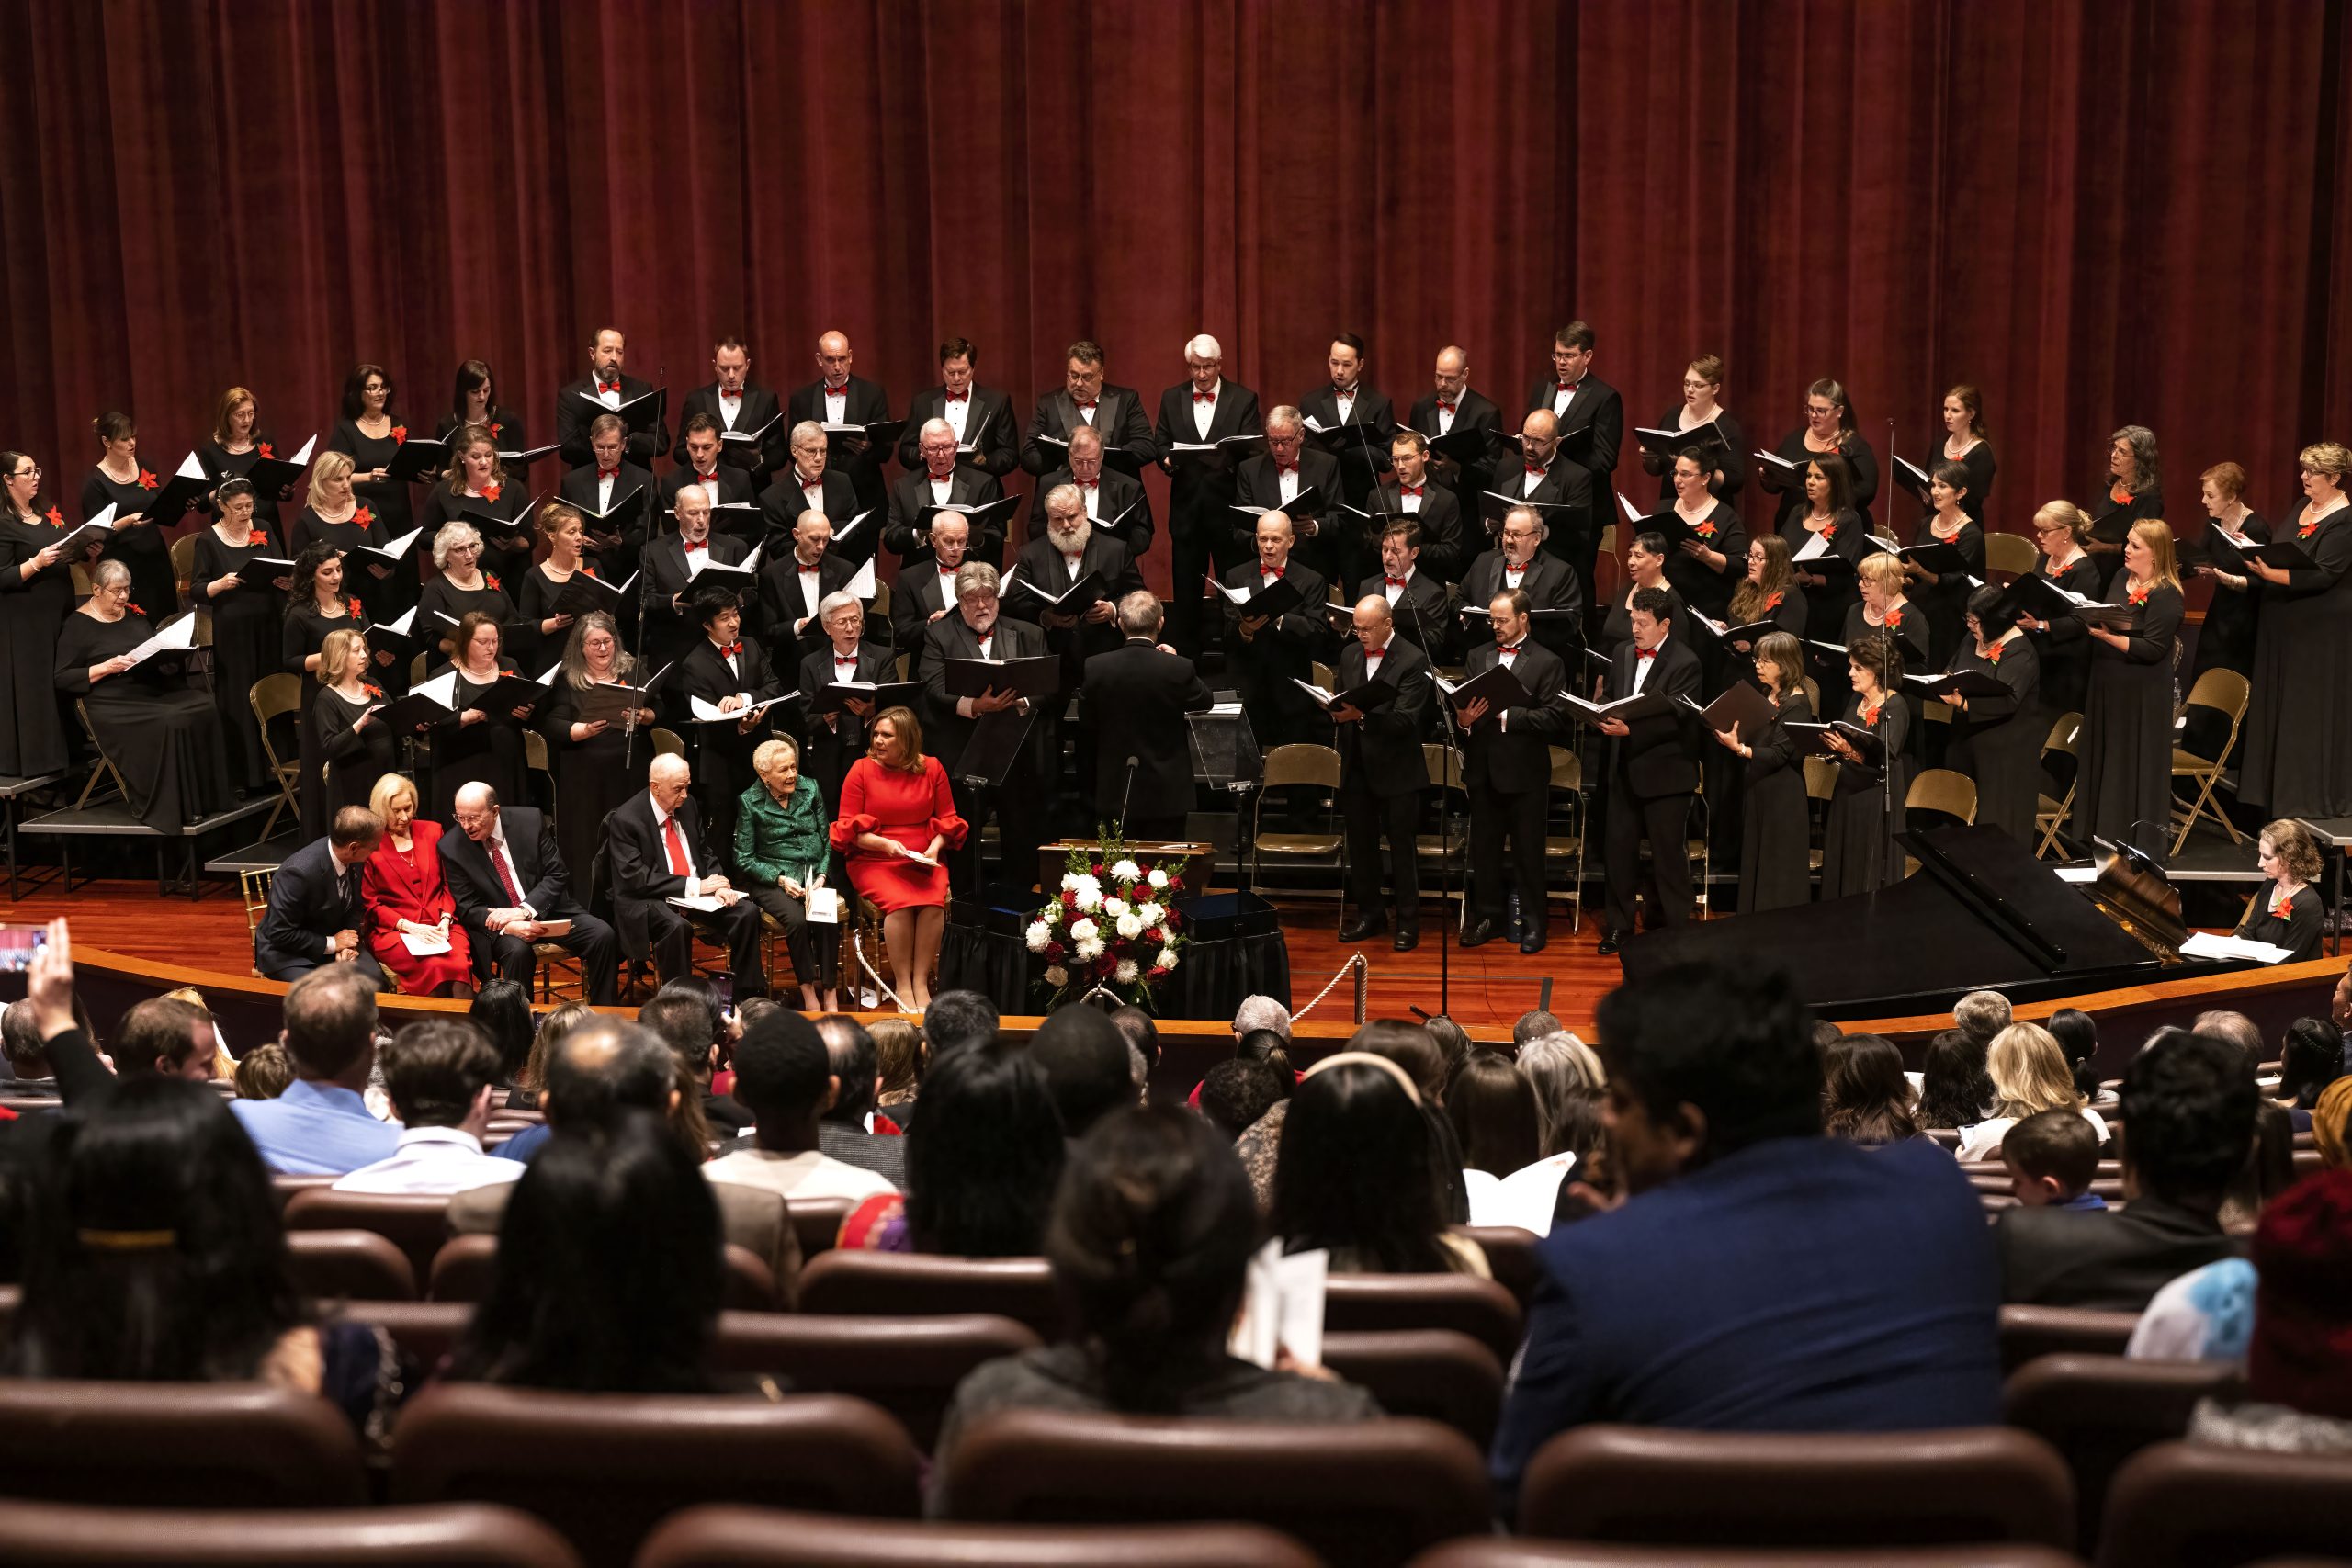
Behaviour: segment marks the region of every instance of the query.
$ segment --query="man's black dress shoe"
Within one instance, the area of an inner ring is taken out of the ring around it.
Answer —
[[[1358,915],[1340,926],[1336,939],[1341,943],[1353,942],[1386,930],[1385,919],[1375,916]]]
[[[1603,956],[1615,955],[1620,950],[1623,939],[1621,933],[1611,931],[1603,933],[1598,945],[1598,953]]]
[[[1396,931],[1394,942],[1395,951],[1407,952],[1417,948],[1419,940],[1418,927],[1400,925]]]
[[[1460,937],[1459,945],[1464,949],[1476,948],[1488,941],[1494,933],[1494,921],[1490,919],[1481,919],[1475,921]]]
[[[1547,944],[1547,935],[1544,928],[1538,926],[1529,930],[1519,945],[1522,954],[1532,955],[1543,951]]]

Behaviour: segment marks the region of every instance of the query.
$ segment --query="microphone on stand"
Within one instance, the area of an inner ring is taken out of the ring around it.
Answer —
[[[1114,836],[1123,843],[1125,839],[1125,829],[1131,795],[1133,779],[1139,765],[1139,758],[1132,754],[1125,759],[1126,774],[1123,791],[1122,805]]]

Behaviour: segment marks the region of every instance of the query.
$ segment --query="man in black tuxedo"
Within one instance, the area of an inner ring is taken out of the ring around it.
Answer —
[[[687,612],[694,592],[695,570],[691,564],[697,557],[725,565],[740,565],[747,559],[752,547],[740,538],[711,533],[711,511],[707,498],[698,485],[683,487],[675,496],[676,532],[665,534],[643,551],[639,570],[646,574],[644,623],[640,629],[640,660],[650,677],[682,654],[697,631]]]
[[[683,758],[666,753],[652,759],[647,791],[634,795],[606,816],[605,833],[619,948],[632,962],[651,959],[663,983],[691,973],[691,933],[697,928],[728,948],[735,1002],[768,993],[762,958],[762,924],[757,908],[719,874],[703,834],[701,810],[690,797],[691,770]],[[671,906],[669,898],[713,897],[721,907],[708,912]]]
[[[1575,320],[1555,333],[1550,377],[1539,376],[1532,382],[1525,406],[1530,412],[1540,409],[1555,416],[1564,455],[1587,470],[1595,495],[1608,494],[1625,432],[1621,394],[1590,374],[1597,336],[1586,322]]]
[[[1534,637],[1565,661],[1574,660],[1582,643],[1581,622],[1584,600],[1571,569],[1542,547],[1545,527],[1541,512],[1532,507],[1511,507],[1503,520],[1498,547],[1481,554],[1465,572],[1461,590],[1461,604],[1466,607],[1489,604],[1497,594],[1508,591],[1524,592],[1532,608],[1570,612],[1542,618]],[[1492,632],[1474,616],[1464,615],[1465,646],[1492,639]]]
[[[784,428],[781,400],[774,390],[751,383],[749,353],[741,340],[730,336],[720,341],[714,349],[712,364],[716,380],[688,392],[681,411],[685,425],[671,457],[674,463],[686,464],[689,456],[683,434],[696,414],[709,415],[724,434],[739,434],[757,439],[725,440],[722,434],[721,461],[748,474],[754,492],[764,488],[775,468],[784,461]]]
[[[616,414],[605,413],[592,419],[589,434],[593,461],[567,472],[560,485],[560,499],[582,510],[586,536],[583,554],[601,574],[617,584],[635,570],[650,516],[659,509],[658,489],[652,471],[627,459],[625,424]]]
[[[1087,659],[1117,647],[1122,639],[1114,626],[1115,604],[1128,593],[1144,590],[1143,577],[1123,543],[1092,525],[1084,511],[1084,493],[1077,484],[1064,484],[1046,492],[1042,503],[1048,523],[1045,534],[1023,546],[1012,576],[1016,581],[1008,613],[1042,626],[1048,650],[1061,657],[1061,683],[1051,703],[1052,713],[1064,714],[1081,682]],[[1029,587],[1058,594],[1091,574],[1102,593],[1092,604],[1073,611],[1051,610]],[[1077,776],[1082,782],[1094,773],[1095,736],[1091,724],[1081,723],[1074,733]],[[1070,825],[1080,833],[1095,826],[1090,819]],[[1058,768],[1047,779],[1048,788],[1058,786]],[[1091,433],[1080,432],[1075,443],[1085,444]]]
[[[452,807],[457,831],[442,835],[438,855],[460,919],[469,934],[479,975],[493,974],[530,989],[536,968],[535,942],[551,940],[580,961],[590,1002],[606,1006],[616,1000],[618,944],[613,928],[589,912],[574,894],[553,831],[536,807],[503,807],[492,785],[478,782],[461,786]],[[547,924],[569,919],[570,931],[562,936],[547,936]]]
[[[981,828],[992,809],[998,819],[1002,877],[1010,885],[1026,888],[1036,877],[1047,794],[1043,757],[1057,754],[1051,740],[1053,716],[1008,689],[991,689],[978,697],[949,695],[946,665],[956,659],[1012,660],[1046,655],[1044,633],[1024,622],[1001,618],[998,572],[985,562],[967,560],[957,576],[958,607],[927,626],[913,677],[925,684],[921,720],[927,751],[938,758],[950,779],[956,807],[969,829],[964,847],[949,853],[950,883],[959,896],[971,896],[979,887]],[[1027,728],[1013,761],[994,789],[968,784],[958,767],[977,731],[1006,725]]]
[[[1217,443],[1262,432],[1257,393],[1222,377],[1222,349],[1216,339],[1204,333],[1189,340],[1183,351],[1189,378],[1162,391],[1154,438],[1162,469],[1170,476],[1171,585],[1169,610],[1172,644],[1190,658],[1201,650],[1201,586],[1205,576],[1221,576],[1247,558],[1235,528],[1236,474],[1241,459],[1257,443],[1240,441],[1207,453],[1178,453],[1178,443]]]
[[[756,501],[757,481],[753,474],[725,465],[722,459],[720,428],[717,418],[704,412],[687,417],[680,443],[686,464],[662,479],[660,509],[667,513],[674,508],[677,492],[689,484],[700,486],[713,509],[714,530],[742,540],[749,547],[760,544],[765,536],[765,518]]]
[[[566,384],[558,394],[556,427],[560,456],[567,468],[582,468],[591,462],[590,425],[600,411],[613,412],[658,390],[652,385],[624,372],[626,337],[617,328],[602,328],[592,338],[590,359],[591,376]],[[626,437],[626,456],[639,465],[650,468],[655,458],[670,446],[666,413],[645,429],[631,431]]]
[[[830,330],[820,336],[815,355],[820,378],[792,392],[787,407],[788,420],[796,428],[804,422],[830,424],[868,424],[890,420],[888,395],[880,385],[852,374],[854,355],[845,333]],[[860,433],[842,433],[827,435],[831,456],[852,483],[858,512],[877,508],[883,503],[885,486],[881,467],[890,449]]]
[[[1520,437],[1518,461],[1505,460],[1496,477],[1494,491],[1510,500],[1566,512],[1548,511],[1544,548],[1575,570],[1580,603],[1594,604],[1593,575],[1598,536],[1594,501],[1597,492],[1586,469],[1561,456],[1556,419],[1545,409],[1526,414]]]
[[[368,924],[359,869],[383,840],[383,820],[366,807],[347,806],[335,812],[329,835],[301,848],[281,863],[273,876],[267,907],[254,933],[254,967],[266,978],[288,981],[330,963],[350,963],[382,986],[382,968],[365,944]]]
[[[1092,341],[1081,340],[1070,345],[1065,356],[1065,387],[1040,399],[1034,411],[1021,448],[1020,466],[1033,475],[1043,476],[1067,465],[1069,437],[1081,426],[1091,426],[1104,435],[1107,458],[1117,469],[1134,476],[1159,456],[1139,395],[1135,389],[1104,382],[1105,352]]]
[[[815,711],[818,695],[827,685],[859,681],[882,685],[896,680],[896,657],[889,646],[865,638],[865,607],[852,594],[838,591],[827,596],[820,608],[820,622],[825,640],[802,657],[797,672],[806,723],[802,769],[820,785],[830,814],[839,807],[841,785],[852,763],[865,754],[869,737],[867,728],[877,706],[874,700],[853,700],[843,711],[819,715]]]
[[[1043,478],[1033,493],[1025,537],[1032,542],[1044,536],[1048,524],[1044,498],[1064,485],[1073,485],[1080,491],[1088,522],[1102,536],[1121,543],[1134,560],[1140,563],[1156,534],[1149,501],[1140,479],[1105,468],[1102,436],[1091,428],[1082,428],[1071,436],[1069,467]],[[1100,527],[1122,517],[1115,527]]]
[[[1420,524],[1411,517],[1390,518],[1381,536],[1381,572],[1365,577],[1355,587],[1354,599],[1378,595],[1391,609],[1397,637],[1418,648],[1432,662],[1451,662],[1457,647],[1448,588],[1419,567],[1421,551]]]
[[[1669,705],[1663,712],[1629,719],[1611,715],[1597,727],[1612,739],[1605,828],[1606,916],[1599,952],[1611,955],[1635,929],[1636,896],[1643,885],[1639,852],[1645,836],[1651,846],[1647,925],[1679,926],[1690,918],[1692,893],[1687,850],[1688,817],[1701,774],[1687,710]],[[1674,630],[1671,596],[1662,588],[1637,590],[1631,601],[1632,643],[1618,652],[1605,684],[1604,702],[1634,696],[1697,699],[1702,672],[1699,657]]]
[[[1382,528],[1398,517],[1409,517],[1420,525],[1422,570],[1443,582],[1456,581],[1477,549],[1467,538],[1463,503],[1454,494],[1429,476],[1430,449],[1427,437],[1415,429],[1401,428],[1393,433],[1390,442],[1392,475],[1374,490],[1369,510],[1374,513],[1369,535],[1375,547]]]
[[[775,555],[762,570],[758,598],[760,627],[765,647],[772,650],[779,672],[796,667],[800,658],[822,646],[826,637],[819,617],[824,599],[846,588],[859,569],[830,552],[831,521],[822,512],[802,511],[794,521],[789,553]]]
[[[1300,410],[1279,404],[1265,418],[1266,453],[1242,462],[1238,476],[1238,505],[1281,511],[1291,520],[1301,561],[1329,581],[1335,566],[1333,542],[1340,479],[1339,460],[1308,444]],[[1247,540],[1255,553],[1256,527],[1243,513],[1228,513],[1237,537]],[[1316,500],[1304,507],[1299,504],[1305,491],[1313,491]]]
[[[1551,772],[1549,743],[1566,731],[1566,722],[1558,695],[1567,677],[1559,658],[1529,637],[1529,600],[1522,591],[1510,588],[1496,594],[1487,605],[1497,641],[1470,650],[1464,678],[1474,679],[1498,666],[1509,670],[1532,700],[1497,710],[1483,697],[1456,705],[1455,721],[1461,733],[1471,815],[1472,923],[1460,941],[1465,950],[1490,940],[1505,911],[1504,840],[1510,840],[1512,876],[1520,897],[1522,953],[1534,954],[1546,945],[1547,908],[1544,853]]]
[[[791,427],[788,438],[789,459],[760,498],[766,530],[767,556],[773,557],[787,547],[795,519],[804,511],[820,511],[832,525],[832,552],[855,568],[875,557],[880,532],[879,516],[859,519],[855,491],[846,475],[830,466],[826,437],[820,425],[805,421]]]
[[[937,510],[949,505],[977,509],[1002,500],[1002,489],[996,477],[957,464],[953,432],[944,421],[934,419],[923,425],[920,437],[922,466],[900,476],[891,488],[888,516],[881,544],[899,557],[902,570],[918,563],[931,553],[928,531]],[[976,533],[967,545],[967,558],[996,566],[1002,559],[1004,537],[1003,509],[1000,508],[975,524]]]
[[[1298,403],[1303,417],[1312,418],[1320,428],[1317,442],[1339,458],[1344,501],[1363,509],[1379,477],[1389,466],[1388,438],[1396,427],[1391,399],[1363,381],[1369,360],[1362,338],[1344,332],[1333,339],[1326,357],[1330,381],[1303,395]]]
[[[893,584],[889,612],[894,647],[899,653],[919,657],[928,627],[953,609],[956,601],[956,578],[967,559],[970,528],[968,517],[959,513],[942,513],[933,519],[930,531],[931,557],[913,560],[900,570]]]
[[[952,427],[959,462],[1000,479],[1013,469],[1018,461],[1014,411],[1009,393],[976,384],[977,349],[968,340],[959,336],[947,338],[938,349],[943,384],[914,397],[897,449],[899,467],[911,470],[922,465],[918,438],[922,426],[933,419],[943,419]]]
[[[1394,689],[1396,697],[1385,706],[1338,705],[1332,712],[1340,762],[1340,801],[1346,840],[1348,895],[1354,911],[1337,934],[1342,943],[1358,942],[1386,930],[1389,921],[1381,900],[1381,839],[1387,840],[1387,865],[1397,951],[1408,951],[1418,945],[1417,830],[1420,793],[1429,780],[1421,746],[1433,708],[1430,661],[1415,645],[1398,636],[1388,599],[1374,592],[1360,598],[1353,610],[1354,638],[1341,648],[1334,671],[1335,694],[1377,683]]]
[[[1159,600],[1140,590],[1125,596],[1116,608],[1116,625],[1125,640],[1120,646],[1088,658],[1083,668],[1080,705],[1096,734],[1095,807],[1099,821],[1124,825],[1129,841],[1181,840],[1185,837],[1187,817],[1195,796],[1187,714],[1205,711],[1214,701],[1191,660],[1158,646],[1163,617]]]
[[[1294,682],[1311,678],[1313,661],[1328,650],[1331,639],[1326,623],[1328,580],[1295,558],[1292,519],[1277,509],[1257,518],[1255,561],[1231,570],[1225,584],[1255,595],[1280,580],[1287,581],[1297,593],[1300,604],[1276,615],[1245,616],[1227,600],[1227,670],[1234,680],[1261,752],[1292,742],[1329,743],[1329,720],[1318,705]]]
[[[1498,405],[1468,386],[1469,367],[1466,351],[1453,344],[1441,350],[1435,360],[1433,390],[1416,401],[1408,419],[1411,427],[1430,437],[1453,434],[1456,431],[1484,432],[1483,454],[1464,462],[1442,455],[1431,457],[1430,472],[1435,480],[1453,491],[1469,519],[1480,516],[1479,497],[1491,485],[1501,422]]]
[[[774,708],[754,715],[743,712],[756,704],[782,694],[784,687],[759,643],[742,635],[740,598],[731,589],[714,587],[699,590],[693,598],[694,615],[704,634],[682,656],[669,689],[675,694],[679,718],[697,737],[701,790],[714,866],[731,864],[740,795],[756,781],[751,757],[760,742],[769,738]],[[696,698],[730,716],[715,720],[695,718],[691,707]]]

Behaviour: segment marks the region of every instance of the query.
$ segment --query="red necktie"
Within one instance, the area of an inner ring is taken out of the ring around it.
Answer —
[[[1399,497],[1420,498],[1423,493],[1423,486],[1412,486],[1408,487],[1399,486]]]
[[[600,481],[616,479],[619,471],[618,468],[605,468],[599,467],[597,470],[597,477]]]
[[[1498,656],[1515,656],[1521,649],[1523,644],[1518,641],[1508,645],[1498,645]]]
[[[1654,659],[1657,655],[1657,650],[1653,649],[1637,649],[1637,657],[1639,661],[1647,661]]]
[[[960,392],[950,392],[945,395],[944,401],[951,404],[956,403],[966,403],[968,400],[968,394]]]
[[[1408,587],[1408,580],[1391,576],[1386,576],[1384,581],[1387,586],[1402,589]]]
[[[491,849],[491,858],[503,888],[509,901],[509,908],[520,908],[524,902],[515,879],[509,867],[505,848],[502,841],[493,840]]]
[[[683,877],[690,875],[689,866],[674,816],[666,818],[662,826],[670,872],[675,875]]]
[[[1196,405],[1201,404],[1213,404],[1216,400],[1216,394],[1196,392],[1193,396],[1193,400]]]

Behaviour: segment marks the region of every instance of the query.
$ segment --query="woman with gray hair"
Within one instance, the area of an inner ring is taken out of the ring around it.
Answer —
[[[1541,1114],[1542,1155],[1547,1157],[1566,1153],[1576,1155],[1579,1173],[1589,1157],[1600,1134],[1600,1102],[1606,1085],[1606,1073],[1595,1051],[1573,1034],[1564,1031],[1538,1037],[1521,1048],[1516,1064],[1534,1087]]]
[[[106,558],[92,569],[93,591],[88,602],[66,617],[59,635],[52,676],[58,690],[83,702],[101,747],[121,779],[132,810],[146,825],[170,834],[234,803],[222,730],[207,693],[189,686],[177,657],[167,653],[135,661],[130,655],[153,631],[145,613],[130,600],[131,571],[123,562]]]
[[[839,923],[812,924],[808,914],[813,893],[826,886],[831,857],[827,810],[818,784],[801,773],[798,749],[791,739],[777,738],[762,742],[752,754],[755,782],[741,793],[734,832],[734,856],[745,893],[783,928],[805,1010],[830,1012],[838,1007]]]
[[[2143,520],[2165,520],[2156,438],[2149,428],[2137,424],[2122,426],[2111,434],[2108,453],[2108,507],[2094,507],[2090,536],[2083,547],[2099,568],[2101,593],[2122,568],[2124,545],[2133,525]]]
[[[411,626],[421,635],[439,627],[439,647],[445,655],[454,653],[453,626],[470,612],[481,611],[503,627],[519,620],[517,608],[497,575],[482,567],[483,543],[481,534],[470,525],[461,521],[444,524],[432,537],[432,559],[438,575],[424,585],[418,601],[417,617]]]

